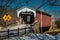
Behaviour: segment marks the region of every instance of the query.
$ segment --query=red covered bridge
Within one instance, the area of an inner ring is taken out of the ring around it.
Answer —
[[[47,14],[49,13],[38,11],[40,10],[33,10],[29,8],[24,8],[22,9],[18,9],[17,12],[17,17],[19,17],[23,19],[22,23],[23,21],[25,24],[29,24],[27,23],[31,24],[35,22],[37,20],[39,24],[39,29],[41,30],[42,27],[42,32],[43,32],[49,29],[51,25],[51,15]],[[34,19],[35,19],[35,20],[34,21]],[[37,29],[37,26],[36,27]]]
[[[36,18],[38,21],[40,25],[40,30],[42,26],[42,32],[46,31],[50,28],[51,24],[51,15],[47,14],[49,13],[42,12],[38,10],[36,12]]]

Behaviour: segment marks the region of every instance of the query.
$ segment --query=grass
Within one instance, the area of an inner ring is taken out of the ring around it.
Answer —
[[[46,31],[45,34],[48,34],[55,35],[59,33],[60,33],[60,29],[53,29]]]

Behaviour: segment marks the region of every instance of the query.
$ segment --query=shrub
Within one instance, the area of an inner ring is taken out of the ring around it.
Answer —
[[[54,23],[58,26],[56,27],[60,29],[60,20],[58,20]]]

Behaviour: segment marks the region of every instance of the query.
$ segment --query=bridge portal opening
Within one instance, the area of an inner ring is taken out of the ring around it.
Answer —
[[[21,12],[19,15],[25,23],[26,24],[32,24],[34,21],[34,13],[32,12]]]

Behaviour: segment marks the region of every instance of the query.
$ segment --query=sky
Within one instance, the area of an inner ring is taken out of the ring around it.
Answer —
[[[57,1],[56,0],[49,0],[49,2],[47,2],[48,0],[0,0],[0,6],[4,6],[4,7],[13,8],[14,9],[14,8],[21,8],[25,6],[30,7],[30,8],[37,9],[40,6],[40,8],[39,9],[40,11],[43,11],[48,13],[52,15],[54,15],[54,13],[57,15],[57,17],[60,17],[60,0],[57,0]],[[50,4],[52,3],[53,5],[55,1],[55,5],[59,5],[59,6],[51,6]],[[7,3],[7,6],[6,6]],[[45,2],[46,2],[46,3]],[[42,6],[42,7],[41,7]]]

